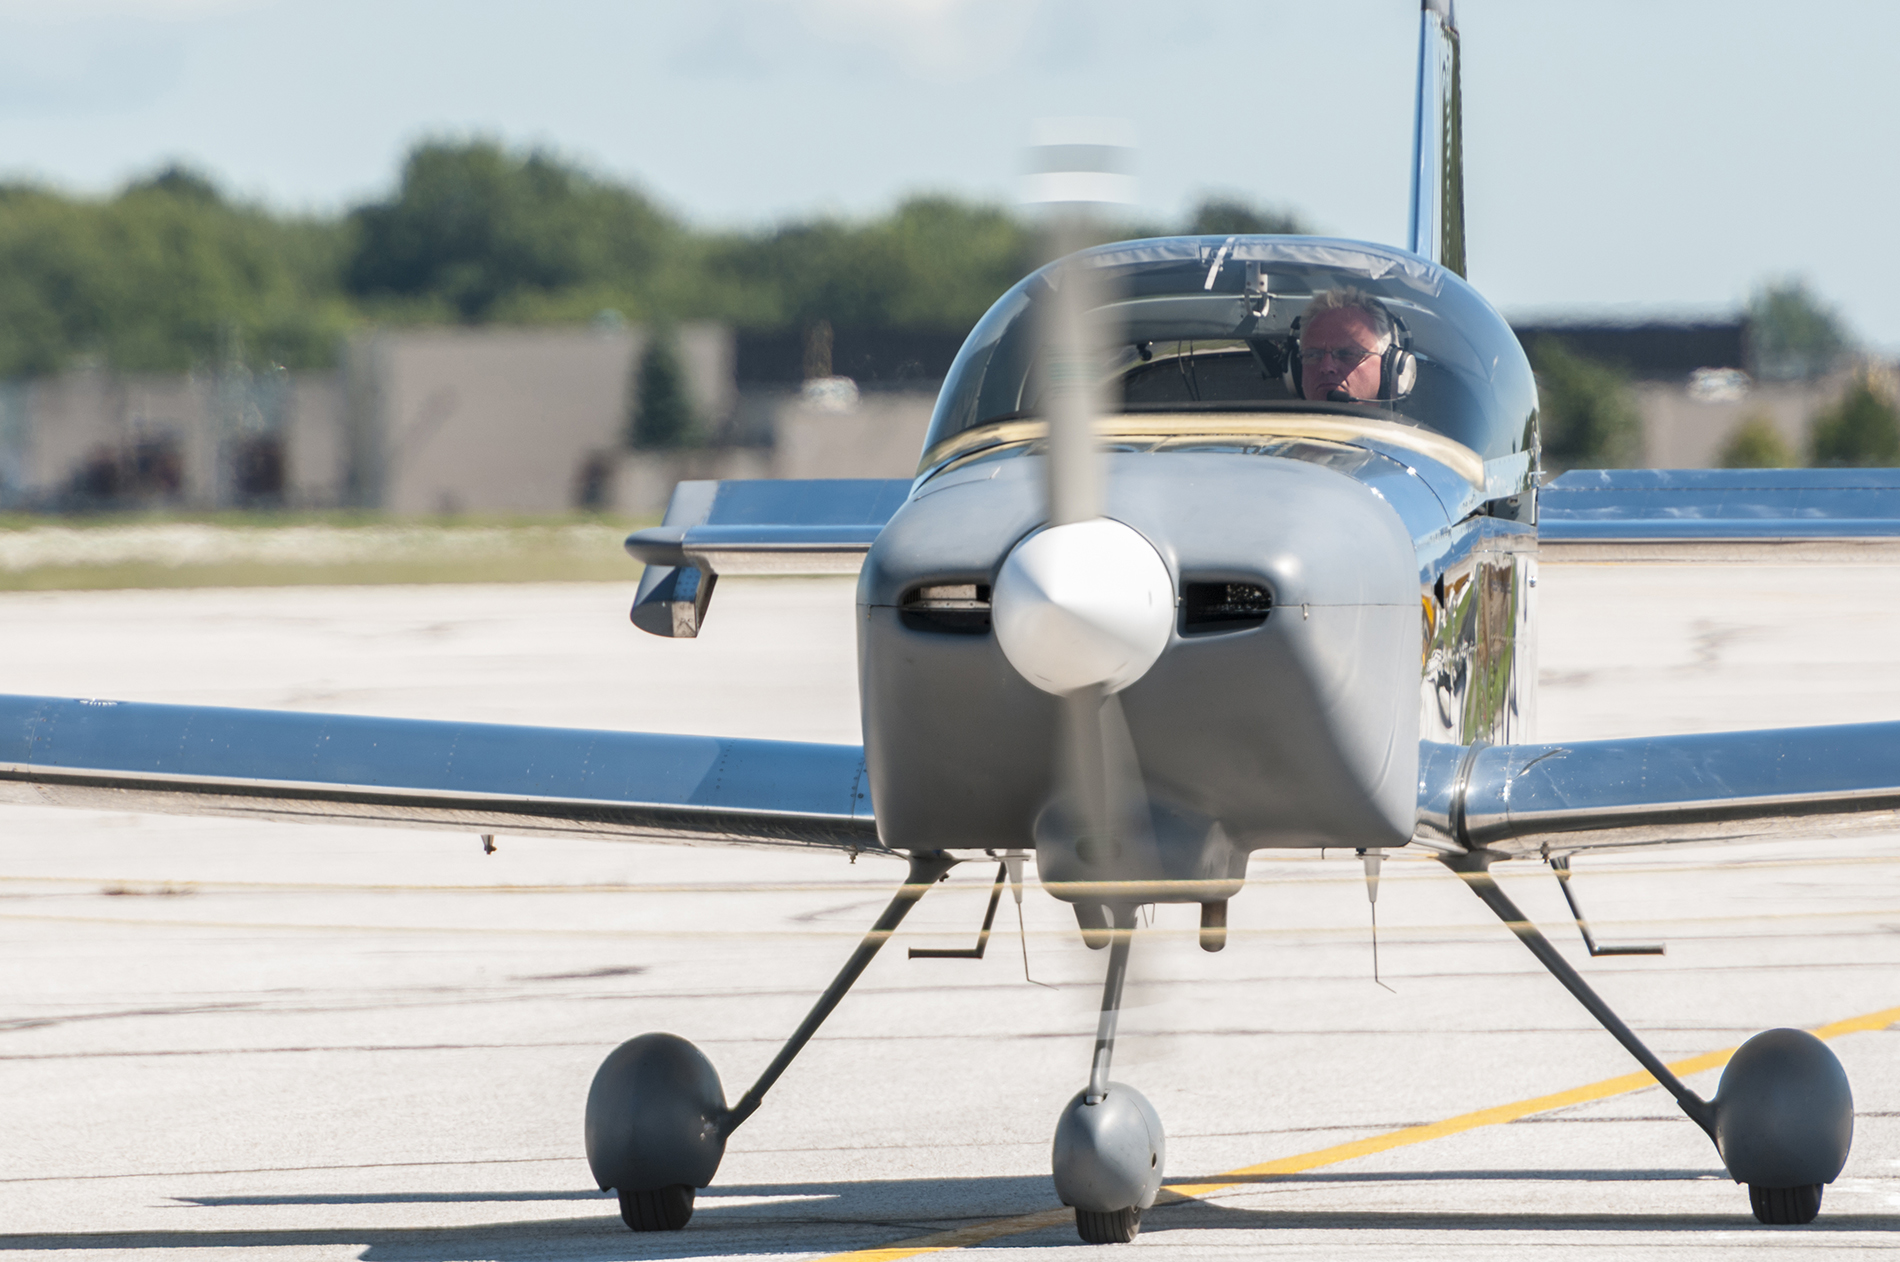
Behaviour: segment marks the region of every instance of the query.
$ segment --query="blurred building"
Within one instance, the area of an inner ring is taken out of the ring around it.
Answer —
[[[823,322],[799,331],[740,331],[735,343],[735,376],[738,401],[733,433],[737,441],[769,444],[773,453],[773,476],[791,478],[854,476],[904,477],[914,473],[938,390],[966,336],[960,332],[833,327]]]
[[[239,507],[330,506],[347,496],[347,420],[344,393],[335,374],[254,373],[240,369],[214,373],[121,375],[90,368],[50,378],[0,384],[0,507],[78,511],[183,505]]]
[[[1718,464],[1723,450],[1745,420],[1766,419],[1794,452],[1805,451],[1811,419],[1838,401],[1852,377],[1846,368],[1813,380],[1761,381],[1750,375],[1752,357],[1746,320],[1729,321],[1601,323],[1558,321],[1514,324],[1514,330],[1528,351],[1544,338],[1560,342],[1572,353],[1610,366],[1628,377],[1643,424],[1645,465],[1657,468],[1704,468]]]
[[[1594,322],[1572,321],[1513,322],[1513,330],[1528,352],[1546,338],[1558,341],[1574,354],[1610,366],[1637,380],[1685,382],[1692,371],[1704,367],[1742,369],[1750,362],[1747,322],[1738,319],[1725,321],[1641,322]]]
[[[905,476],[914,470],[938,384],[961,339],[846,330],[834,337],[760,335],[702,322],[677,329],[677,352],[699,433],[695,445],[672,452],[629,449],[634,378],[650,338],[642,327],[379,329],[352,340],[337,371],[121,375],[93,369],[0,386],[0,508],[76,511],[157,507],[361,507],[407,516],[472,513],[542,515],[589,508],[646,516],[661,513],[677,480],[699,477]]]
[[[1632,385],[1644,423],[1646,466],[1661,468],[1704,468],[1719,465],[1723,451],[1744,423],[1753,419],[1766,419],[1792,452],[1801,453],[1808,449],[1808,431],[1815,415],[1837,404],[1853,377],[1846,368],[1813,380],[1756,382],[1740,371],[1699,369],[1683,382],[1634,381]]]
[[[78,511],[150,507],[367,508],[404,516],[463,514],[549,515],[584,508],[658,516],[679,479],[730,477],[904,477],[914,471],[938,388],[963,339],[957,334],[816,326],[793,333],[760,333],[701,322],[677,329],[678,359],[699,432],[693,446],[668,452],[629,449],[634,380],[651,335],[639,327],[384,329],[353,339],[335,371],[300,373],[232,369],[173,375],[118,375],[94,368],[0,387],[0,508]],[[1746,418],[1765,417],[1798,452],[1812,417],[1840,397],[1847,375],[1797,382],[1758,382],[1748,375],[1747,327],[1737,321],[1688,324],[1524,324],[1517,331],[1528,347],[1546,337],[1627,374],[1643,417],[1647,463],[1659,467],[1707,467]]]
[[[629,439],[631,383],[649,334],[632,326],[591,329],[486,327],[389,330],[367,334],[349,345],[344,376],[349,398],[351,488],[357,502],[403,516],[467,513],[550,514],[581,506],[612,508],[621,454]],[[690,324],[678,330],[678,351],[692,405],[710,434],[727,430],[735,407],[732,332],[720,325]]]

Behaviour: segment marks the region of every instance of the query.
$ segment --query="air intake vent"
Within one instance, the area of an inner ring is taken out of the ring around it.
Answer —
[[[1262,625],[1272,610],[1272,594],[1259,584],[1233,582],[1190,582],[1183,585],[1182,614],[1182,634],[1201,635],[1245,630]]]
[[[989,585],[975,583],[952,583],[920,586],[912,589],[903,596],[899,617],[907,629],[958,634],[987,634],[991,625]]]

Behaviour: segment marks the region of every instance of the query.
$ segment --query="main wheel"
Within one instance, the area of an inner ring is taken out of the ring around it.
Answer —
[[[1076,1208],[1077,1233],[1084,1242],[1092,1244],[1128,1243],[1134,1240],[1139,1231],[1141,1211],[1138,1206],[1120,1210],[1100,1212]]]
[[[1756,1217],[1764,1224],[1781,1225],[1794,1225],[1810,1223],[1817,1216],[1822,1202],[1823,1184],[1811,1184],[1787,1188],[1775,1188],[1749,1184],[1751,1206]]]
[[[692,1216],[696,1192],[693,1187],[686,1185],[674,1185],[651,1191],[620,1191],[619,1197],[622,1219],[634,1232],[675,1231],[682,1229]]]

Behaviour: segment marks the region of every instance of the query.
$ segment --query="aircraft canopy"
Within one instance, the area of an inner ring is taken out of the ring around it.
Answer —
[[[1104,408],[1125,413],[1215,411],[1348,412],[1422,427],[1451,438],[1489,461],[1529,450],[1535,439],[1536,390],[1529,364],[1511,329],[1495,309],[1457,275],[1406,252],[1352,241],[1279,236],[1203,236],[1117,243],[1078,254],[1101,284],[1096,343],[1106,348],[1100,376]],[[1046,379],[1048,320],[1064,262],[1036,271],[999,299],[973,330],[952,365],[936,406],[926,446],[926,458],[943,443],[979,426],[1037,416]],[[1349,402],[1310,402],[1294,391],[1288,371],[1296,320],[1318,293],[1346,287],[1371,296],[1395,318],[1417,361],[1416,382],[1401,397]]]

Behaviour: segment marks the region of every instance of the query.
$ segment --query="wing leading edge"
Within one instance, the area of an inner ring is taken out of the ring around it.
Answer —
[[[1588,849],[1626,849],[1673,843],[1762,840],[1804,836],[1833,837],[1900,830],[1900,722],[1891,722],[1534,745],[1482,746],[1421,745],[1418,842],[1444,851],[1487,850],[1515,856],[1556,856]]]
[[[1545,560],[1589,562],[1706,562],[1891,561],[1900,558],[1900,470],[1831,468],[1779,470],[1571,470],[1538,492],[1539,550]]]
[[[326,823],[442,827],[468,831],[684,842],[725,842],[879,850],[860,746],[850,746],[0,695],[0,802]]]
[[[306,822],[435,827],[477,832],[879,850],[861,747],[0,695],[0,802]],[[1900,831],[1900,722],[1534,745],[1421,745],[1418,842],[1442,850],[1482,849],[1526,857],[1671,844]]]

